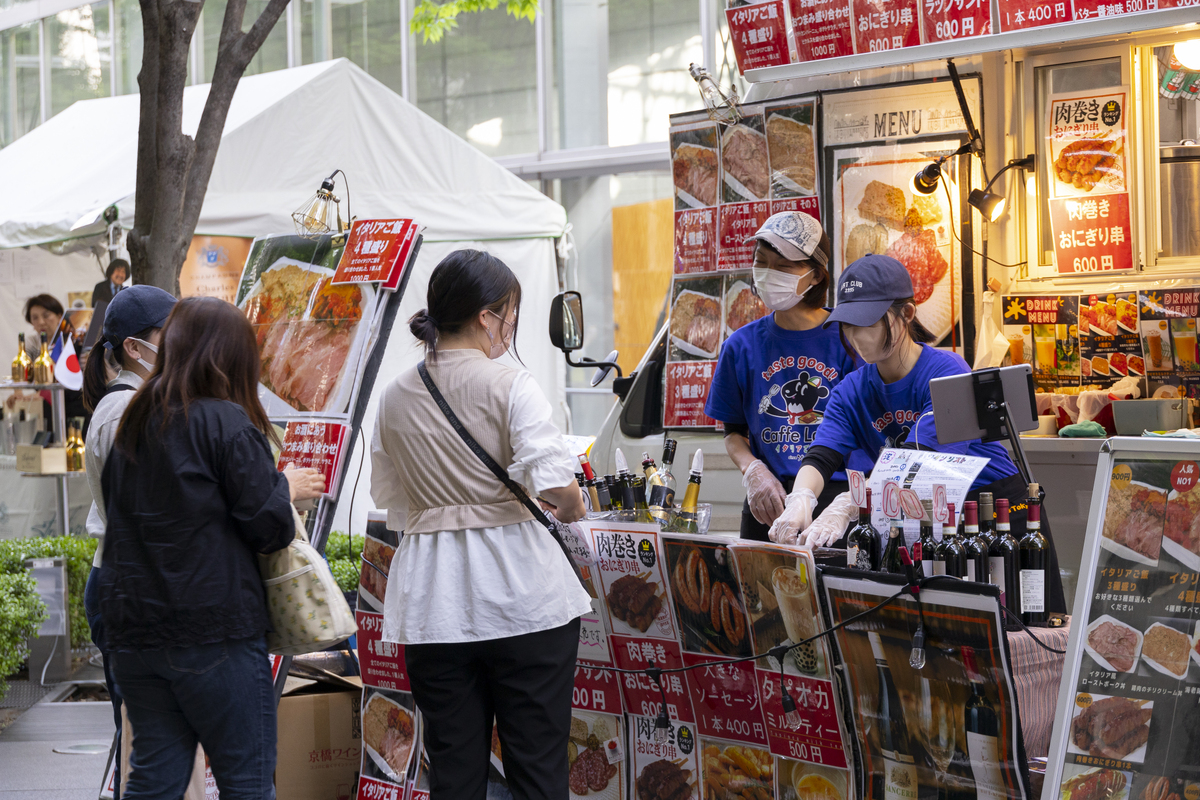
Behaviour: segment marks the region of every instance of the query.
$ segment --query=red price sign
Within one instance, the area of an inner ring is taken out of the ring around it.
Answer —
[[[724,205],[720,206],[720,230],[718,264],[719,270],[749,270],[753,265],[756,242],[752,237],[771,215],[771,206],[768,201]]]
[[[1001,32],[1031,28],[1072,21],[1072,3],[1068,0],[999,0],[998,28]]]
[[[675,263],[674,271],[678,274],[714,272],[716,270],[717,244],[717,210],[711,208],[675,212],[675,239],[674,243]]]
[[[801,211],[810,215],[819,221],[821,220],[818,198],[814,197],[805,197],[778,199],[771,201],[771,213],[776,214],[788,211]]]
[[[703,735],[764,746],[768,744],[766,728],[756,683],[754,662],[741,662],[729,663],[726,659],[683,653],[683,659],[686,666],[703,665],[686,673],[699,731]]]
[[[1176,492],[1183,493],[1189,491],[1194,488],[1197,482],[1197,477],[1200,472],[1200,468],[1195,461],[1181,461],[1176,464],[1171,473],[1171,485]]]
[[[855,505],[861,507],[866,507],[866,482],[862,472],[854,470],[846,470],[850,489],[851,502]]]
[[[800,711],[801,721],[799,729],[792,729],[785,723],[780,690],[779,672],[757,669],[758,684],[767,726],[769,749],[775,755],[837,768],[845,768],[847,763],[834,703],[834,690],[831,681],[789,675],[785,675],[783,681]]]
[[[314,468],[320,471],[325,478],[327,495],[336,496],[337,490],[336,483],[346,430],[343,424],[318,421],[292,421],[287,423],[278,461],[278,470],[283,471],[290,462],[297,468]]]
[[[1133,269],[1133,257],[1128,193],[1100,195],[1088,198],[1049,198],[1049,206],[1058,274],[1073,274]]]
[[[386,220],[358,220],[353,223],[350,235],[337,266],[332,284],[387,281],[397,265],[402,266],[407,261],[416,227],[416,223],[409,219],[390,219]]]
[[[572,707],[576,709],[614,714],[622,714],[622,708],[618,674],[612,671],[577,662],[575,670],[575,678],[572,696]]]
[[[403,645],[395,642],[386,642],[382,638],[383,615],[358,610],[355,617],[358,627],[357,640],[361,674],[364,685],[395,690],[410,691],[410,686],[407,674]]]
[[[991,23],[990,0],[923,0],[921,4],[924,39],[925,43],[962,39],[991,33]]]
[[[876,52],[920,45],[920,35],[917,4],[917,0],[852,0],[855,25],[854,36],[856,53]]]
[[[933,521],[942,524],[949,522],[949,511],[947,503],[947,495],[946,486],[939,484],[932,486],[933,514]]]
[[[769,2],[727,9],[726,14],[737,63],[742,73],[752,69],[791,63],[791,49],[789,45],[790,21],[785,0],[773,0]]]
[[[692,361],[688,362],[672,362],[667,365],[666,390],[666,400],[664,410],[664,427],[670,428],[715,426],[716,421],[704,414],[704,410],[716,362],[710,361]]]
[[[628,670],[642,670],[648,668],[652,659],[657,667],[665,669],[683,667],[680,642],[612,634],[611,639],[616,666]],[[653,718],[657,716],[662,704],[662,692],[645,673],[637,672],[618,675],[626,711]],[[666,697],[668,715],[674,720],[691,723],[695,722],[689,691],[682,673],[674,672],[661,675],[662,691]]]
[[[383,781],[363,775],[359,778],[357,800],[402,800],[405,787]]]
[[[884,485],[883,490],[882,509],[885,517],[889,519],[899,519],[901,510],[901,492],[899,484],[893,480],[888,480]]]
[[[853,54],[850,0],[799,0],[794,6],[794,24],[797,53],[799,61],[810,61]]]

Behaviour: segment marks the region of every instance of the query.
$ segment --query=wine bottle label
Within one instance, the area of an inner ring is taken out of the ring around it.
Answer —
[[[971,581],[977,581],[976,574],[975,560],[972,558],[967,561],[966,580]]]
[[[857,568],[865,570],[871,570],[872,567],[869,550],[858,548],[857,557]]]
[[[988,561],[989,567],[988,583],[998,587],[1001,595],[1001,605],[1005,603],[1006,592],[1005,569],[1005,562],[1003,557],[990,557]]]
[[[848,568],[857,568],[859,565],[859,548],[851,545],[847,545],[846,550],[846,564]]]
[[[675,491],[662,484],[655,484],[651,489],[649,503],[650,507],[667,508],[673,507]]]
[[[883,756],[884,774],[883,779],[885,800],[916,800],[918,787],[917,772],[914,761],[910,756],[898,755],[884,751]]]
[[[976,796],[981,800],[1004,800],[1008,795],[998,762],[998,740],[994,737],[968,731],[966,735],[967,748],[975,783]]]
[[[1021,569],[1020,573],[1021,595],[1021,613],[1040,613],[1045,611],[1044,593],[1045,575],[1044,569]]]
[[[933,560],[923,559],[921,563],[924,576],[927,577],[931,576],[935,574],[935,563]]]
[[[946,575],[945,560],[933,560],[933,575]]]

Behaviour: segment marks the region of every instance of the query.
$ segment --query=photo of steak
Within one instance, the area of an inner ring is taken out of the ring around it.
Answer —
[[[1138,643],[1138,633],[1130,628],[1105,621],[1088,635],[1088,644],[1116,670],[1126,672],[1132,670]]]
[[[706,206],[715,206],[717,202],[719,181],[719,166],[717,153],[714,149],[688,144],[679,144],[676,149],[673,160],[673,171],[674,185]]]
[[[1110,697],[1093,703],[1072,721],[1072,741],[1076,747],[1094,756],[1121,759],[1132,753],[1148,741],[1151,709],[1142,707],[1141,703],[1118,697]]]
[[[764,135],[743,125],[738,125],[728,130],[723,139],[722,156],[725,173],[735,179],[758,199],[766,199],[769,188],[768,157],[767,141]]]
[[[1064,800],[1104,800],[1117,794],[1126,786],[1126,777],[1124,773],[1114,770],[1100,769],[1095,771],[1082,774],[1072,778],[1063,784],[1063,794]]]
[[[658,582],[649,582],[644,578],[633,575],[627,575],[614,582],[607,596],[607,601],[613,615],[641,632],[645,632],[662,608],[662,598],[657,594]]]
[[[684,770],[671,761],[664,760],[651,763],[645,767],[636,782],[638,800],[687,800],[691,795],[691,789],[688,783],[691,774],[690,770]]]

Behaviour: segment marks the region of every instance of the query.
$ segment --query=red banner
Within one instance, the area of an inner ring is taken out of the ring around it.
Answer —
[[[664,413],[664,426],[668,428],[689,427],[713,427],[717,422],[703,413],[711,383],[716,362],[711,361],[668,362],[666,381],[666,397]]]
[[[327,495],[336,495],[338,472],[344,444],[346,428],[343,424],[315,421],[292,421],[287,424],[278,462],[278,470],[283,471],[290,462],[298,468],[314,468],[320,471],[325,478]]]
[[[657,716],[662,704],[662,697],[665,692],[668,714],[671,719],[691,723],[695,720],[685,679],[682,673],[664,673],[661,677],[662,693],[649,677],[641,673],[619,675],[625,706],[629,713],[639,714],[653,718]],[[651,666],[652,659],[655,666],[664,669],[683,667],[679,642],[615,635],[611,637],[613,645],[614,659],[618,667],[629,670],[643,670]]]
[[[407,673],[403,645],[393,642],[384,641],[382,637],[383,615],[369,612],[358,611],[355,618],[358,626],[357,641],[362,681],[365,685],[394,690],[411,691]]]
[[[758,670],[757,674],[771,752],[776,755],[831,767],[845,768],[847,763],[839,728],[833,686],[830,681],[790,675],[784,675],[784,683],[801,713],[801,724],[799,730],[793,730],[784,723],[778,671]]]
[[[917,0],[852,0],[854,20],[855,53],[876,52],[920,45],[920,33],[917,15]]]
[[[853,45],[851,23],[851,12],[849,0],[798,0],[799,9],[793,20],[798,61],[810,61],[853,54]]]
[[[1049,198],[1049,206],[1058,274],[1068,274],[1128,270],[1134,268],[1128,194],[1109,194],[1086,199],[1076,198]]]
[[[403,800],[403,787],[361,775],[358,786],[357,800]]]
[[[991,33],[991,19],[990,0],[922,0],[921,5],[923,32],[923,41],[927,43],[962,39]]]
[[[572,696],[572,707],[581,710],[615,714],[622,714],[622,705],[618,673],[611,670],[590,667],[585,664],[576,663],[575,678]]]
[[[388,281],[396,267],[402,267],[407,260],[417,225],[410,219],[392,219],[388,220],[358,220],[353,223],[350,235],[335,272],[332,284]]]
[[[749,270],[753,265],[756,242],[751,238],[771,214],[771,203],[766,201],[722,205],[719,212],[720,218],[720,231],[718,263],[718,270]]]
[[[819,221],[821,220],[818,198],[814,196],[810,197],[802,197],[772,200],[771,205],[771,213],[774,214],[786,211],[802,211],[812,216]]]
[[[717,269],[717,209],[711,208],[675,212],[675,240],[674,244],[675,262],[674,270],[677,274],[713,272]]]
[[[732,42],[739,67],[742,72],[752,69],[790,63],[789,30],[790,25],[785,0],[772,0],[768,2],[727,9],[726,14]]]
[[[754,663],[749,661],[729,663],[727,659],[684,653],[683,659],[686,666],[706,665],[687,672],[687,681],[690,691],[698,729],[702,735],[765,746],[768,744],[766,727],[756,685]]]
[[[1070,0],[999,0],[997,26],[1000,32],[1038,27],[1072,21],[1072,5]]]
[[[1164,2],[1156,2],[1156,0],[1123,0],[1118,3],[1109,3],[1102,0],[1074,0],[1073,5],[1074,10],[1073,19],[1078,21],[1110,16],[1122,16],[1126,14],[1171,7]]]

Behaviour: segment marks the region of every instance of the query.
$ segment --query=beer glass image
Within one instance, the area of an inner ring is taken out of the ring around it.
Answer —
[[[1197,354],[1196,347],[1196,319],[1171,319],[1170,325],[1175,353],[1176,365],[1178,369],[1189,371],[1196,369]]]

